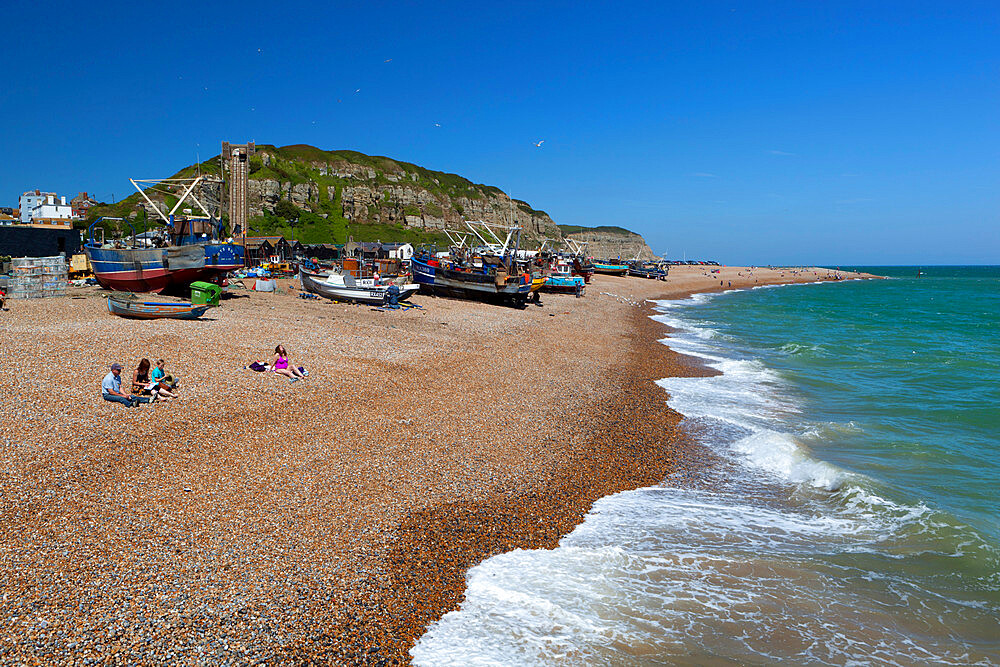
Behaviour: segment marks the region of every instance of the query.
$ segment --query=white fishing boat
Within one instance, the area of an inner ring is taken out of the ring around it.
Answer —
[[[349,274],[332,273],[327,276],[311,273],[300,268],[299,275],[302,288],[307,291],[333,300],[378,305],[385,304],[389,300],[391,288],[398,289],[398,300],[405,300],[419,290],[419,284],[380,284],[373,279],[361,279],[355,278]]]

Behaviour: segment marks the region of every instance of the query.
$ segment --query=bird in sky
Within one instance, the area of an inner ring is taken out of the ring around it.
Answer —
[[[262,53],[262,49],[260,48],[258,48],[257,51],[258,53]]]
[[[534,146],[539,147],[543,144],[545,140],[541,140],[535,143],[534,142]]]
[[[437,127],[441,127],[440,123],[434,123],[434,126]]]
[[[392,61],[392,58],[391,58],[384,60],[384,63],[388,63]]]
[[[355,94],[360,92],[362,90],[360,89],[356,89],[354,92]]]

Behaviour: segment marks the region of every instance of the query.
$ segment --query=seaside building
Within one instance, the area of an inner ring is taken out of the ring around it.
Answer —
[[[0,207],[0,226],[6,226],[16,224],[20,221],[19,215],[15,214],[16,209],[9,207]]]
[[[69,256],[80,252],[81,242],[81,232],[70,227],[61,228],[17,224],[0,226],[0,255],[7,255],[13,257],[49,257],[64,253]]]
[[[42,200],[37,202],[32,209],[29,223],[33,226],[68,228],[72,228],[72,206],[66,202],[65,196],[59,197],[48,192]]]
[[[391,258],[408,259],[412,257],[414,250],[412,244],[393,242],[395,243],[371,242],[355,242],[352,237],[344,247],[344,251],[347,256],[363,259],[387,259]]]
[[[235,242],[244,244],[245,254],[245,266],[252,266],[269,261],[286,261],[294,257],[293,246],[283,236],[249,237]]]
[[[36,189],[23,193],[19,198],[19,202],[20,220],[21,224],[28,224],[31,222],[34,206],[49,196],[55,197],[57,193],[45,192]]]
[[[344,246],[336,244],[308,244],[303,246],[302,255],[305,257],[324,261],[329,260],[339,260],[343,258],[344,254],[343,252]]]
[[[89,213],[90,208],[99,203],[90,197],[87,192],[81,192],[70,201],[72,211],[72,217],[75,219],[86,219]]]

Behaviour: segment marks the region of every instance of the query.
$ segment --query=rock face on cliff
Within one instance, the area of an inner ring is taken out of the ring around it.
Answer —
[[[340,220],[348,226],[360,224],[399,225],[408,228],[432,232],[450,228],[460,228],[463,220],[478,220],[499,224],[509,224],[511,220],[522,227],[524,236],[531,239],[562,238],[558,227],[546,212],[535,210],[525,202],[512,199],[498,188],[473,183],[457,175],[428,170],[412,164],[350,151],[326,151],[303,145],[279,147],[258,144],[257,153],[250,159],[249,208],[251,217],[266,218],[280,200],[287,200],[299,208],[329,219]]]
[[[587,254],[597,259],[617,259],[626,260],[636,258],[647,260],[659,259],[641,236],[619,227],[601,227],[587,228],[575,226],[561,225],[561,230],[566,237],[578,242],[587,243]]]

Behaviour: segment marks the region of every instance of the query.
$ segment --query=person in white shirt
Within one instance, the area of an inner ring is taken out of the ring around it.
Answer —
[[[107,401],[121,403],[129,407],[133,407],[138,405],[139,401],[137,397],[125,394],[121,390],[121,375],[122,366],[117,363],[113,363],[109,372],[104,378],[102,382],[102,397]]]

